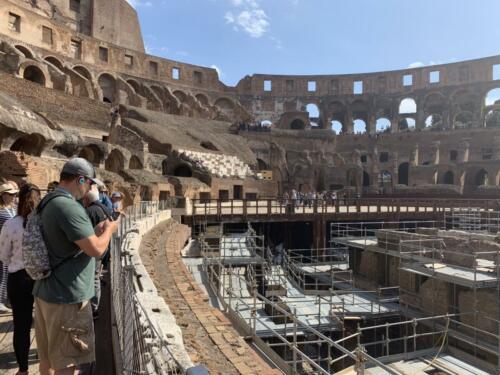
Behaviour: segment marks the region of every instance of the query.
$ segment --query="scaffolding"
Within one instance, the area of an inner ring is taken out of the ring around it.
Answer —
[[[500,230],[500,211],[486,211],[475,208],[461,208],[459,209],[455,209],[445,212],[445,218],[446,228],[449,229],[465,231],[478,233],[479,232],[497,234]]]
[[[331,225],[331,246],[346,247],[361,252],[368,251],[384,255],[386,276],[389,271],[389,261],[391,257],[397,261],[391,264],[392,271],[397,271],[397,284],[400,288],[400,302],[402,314],[407,317],[427,318],[446,313],[452,314],[455,318],[450,320],[450,333],[454,339],[453,344],[465,349],[471,356],[472,362],[481,363],[485,356],[489,358],[488,364],[496,363],[490,370],[500,374],[500,341],[498,336],[500,329],[500,248],[493,243],[500,224],[500,212],[472,209],[457,209],[446,213],[444,223],[423,222],[387,223],[337,223]],[[491,303],[485,302],[487,297],[491,298]],[[485,240],[491,244],[487,246]]]
[[[286,373],[330,374],[344,369],[342,374],[415,374],[406,370],[409,365],[422,372],[429,369],[452,374],[457,363],[472,369],[478,366],[500,374],[500,314],[482,313],[478,293],[483,290],[496,290],[496,297],[500,296],[500,252],[496,250],[461,252],[447,245],[445,221],[412,221],[384,223],[335,223],[330,226],[331,247],[318,249],[290,249],[277,258],[264,247],[264,236],[257,236],[250,226],[246,231],[230,232],[222,230],[200,235],[204,271],[210,288],[237,328],[254,341],[255,345]],[[389,272],[389,258],[396,258],[397,285],[377,285],[373,288],[357,285],[352,248],[362,251],[370,251],[385,255],[385,273]],[[444,301],[435,292],[440,282],[449,284],[451,300]],[[471,290],[472,301],[462,309],[459,302],[460,293]],[[430,293],[426,300],[418,294],[418,286],[427,281]],[[465,239],[485,234],[471,231],[461,234]],[[409,275],[413,278],[413,285],[404,278]]]

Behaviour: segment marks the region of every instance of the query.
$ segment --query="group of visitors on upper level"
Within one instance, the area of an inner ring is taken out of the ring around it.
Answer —
[[[121,193],[115,192],[109,198],[107,186],[96,178],[94,167],[84,158],[75,158],[68,161],[61,170],[59,182],[50,184],[47,194],[42,198],[41,190],[37,186],[27,183],[19,187],[14,181],[3,181],[0,185],[0,313],[12,311],[14,325],[13,344],[20,375],[28,374],[28,358],[31,340],[30,335],[34,311],[35,331],[41,375],[56,374],[91,374],[94,368],[95,350],[93,321],[97,316],[100,294],[100,273],[109,258],[109,248],[112,235],[117,229],[119,216],[123,214]],[[47,269],[40,273],[39,261],[46,256]]]
[[[261,122],[257,121],[252,123],[242,122],[237,123],[237,127],[238,131],[261,132],[270,132],[271,130],[271,124],[264,124]]]

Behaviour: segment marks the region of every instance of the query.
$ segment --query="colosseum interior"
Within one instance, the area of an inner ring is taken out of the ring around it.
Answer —
[[[0,177],[22,184],[30,181],[43,189],[58,179],[61,166],[71,157],[85,157],[112,191],[121,191],[129,210],[114,247],[103,316],[96,325],[98,344],[97,372],[104,374],[406,374],[500,374],[500,213],[496,201],[500,196],[500,102],[490,99],[500,92],[500,56],[418,68],[364,74],[295,76],[254,74],[242,78],[234,88],[223,84],[213,68],[188,64],[146,54],[137,12],[124,0],[0,0]],[[15,361],[10,344],[12,317],[1,315],[0,373],[13,371]],[[130,283],[120,276],[130,273]]]

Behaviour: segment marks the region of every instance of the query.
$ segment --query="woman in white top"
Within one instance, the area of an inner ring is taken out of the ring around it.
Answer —
[[[28,374],[28,359],[30,344],[30,334],[32,323],[32,316],[34,299],[32,293],[33,286],[34,282],[25,271],[22,252],[22,239],[27,217],[36,207],[40,200],[40,190],[35,185],[27,184],[20,189],[19,195],[18,214],[13,218],[5,222],[0,233],[0,260],[8,269],[8,278],[7,289],[8,295],[12,308],[14,328],[13,343],[15,353],[19,368],[18,375]]]
[[[9,181],[7,181],[0,185],[0,231],[4,223],[8,220],[14,217],[16,213],[15,208],[15,197],[19,191],[16,184]],[[0,313],[11,312],[5,305],[7,302],[7,283],[8,273],[7,266],[0,261]]]

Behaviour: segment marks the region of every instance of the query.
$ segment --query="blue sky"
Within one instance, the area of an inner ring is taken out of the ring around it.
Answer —
[[[138,11],[148,53],[204,66],[217,66],[224,84],[234,85],[246,75],[257,73],[284,74],[332,74],[355,73],[399,69],[408,67],[451,62],[500,54],[500,0],[444,0],[129,0]]]

